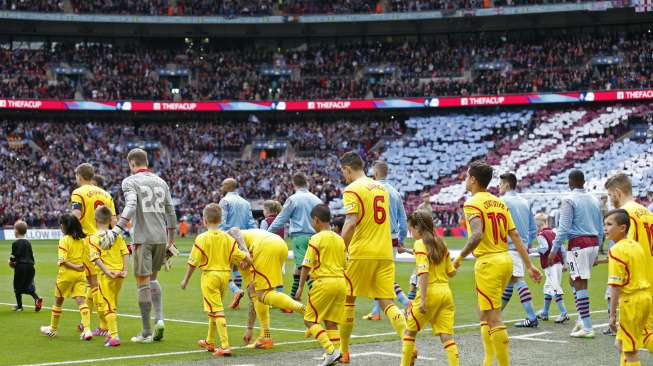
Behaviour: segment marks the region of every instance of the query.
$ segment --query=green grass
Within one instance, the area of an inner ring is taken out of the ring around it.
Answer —
[[[119,326],[123,344],[119,348],[106,349],[98,338],[90,342],[81,342],[75,329],[80,317],[77,312],[64,312],[61,320],[58,337],[51,339],[39,334],[39,326],[49,324],[49,309],[35,314],[30,307],[20,314],[11,311],[14,300],[13,291],[11,286],[13,273],[9,266],[0,266],[0,281],[5,285],[0,288],[0,302],[11,305],[0,305],[0,323],[3,328],[3,343],[0,353],[1,364],[29,364],[172,352],[196,350],[196,340],[205,337],[206,326],[202,324],[191,324],[168,321],[164,342],[147,345],[130,344],[129,338],[140,331],[140,318],[119,317]],[[164,289],[164,310],[165,318],[204,322],[207,315],[203,312],[199,283],[199,273],[195,274],[187,290],[183,291],[179,286],[185,267],[183,258],[177,258],[171,272],[161,272],[159,279]],[[477,323],[476,298],[473,282],[473,262],[465,261],[451,283],[456,305],[456,325]],[[56,241],[41,241],[32,243],[37,263],[36,287],[38,292],[45,300],[44,306],[52,306],[56,270]],[[357,319],[354,331],[355,336],[393,332],[387,320],[375,322],[358,320],[371,309],[372,301],[362,298],[357,301]],[[603,296],[607,274],[606,265],[594,268],[593,279],[590,283],[592,310],[602,310],[606,308]],[[119,314],[138,314],[135,283],[132,277],[125,281],[119,300]],[[121,360],[119,364],[130,365],[178,360],[188,361],[208,359],[212,356],[206,352],[141,359]],[[297,314],[287,315],[274,308],[271,312],[271,327],[304,331],[302,320]],[[318,348],[317,342],[306,342],[301,344],[282,345],[268,351],[238,349],[236,355]],[[272,331],[275,343],[304,341],[303,332]],[[407,292],[412,263],[398,263],[396,267],[397,280]],[[242,302],[243,310],[226,312],[227,322],[232,325],[245,325],[247,301]],[[523,311],[515,295],[505,312],[505,319],[523,318]],[[536,309],[542,305],[542,285],[529,282]],[[232,346],[242,345],[243,328],[229,327]],[[394,335],[353,339],[353,343],[389,340],[397,339]],[[464,243],[463,238],[446,238],[450,248],[461,248]],[[286,292],[292,281],[291,272],[292,264],[289,260],[286,267]],[[181,239],[178,244],[182,251],[190,251],[191,239]],[[566,294],[565,299],[569,312],[575,312],[572,297]],[[67,299],[63,308],[76,309],[75,301]],[[10,250],[10,241],[0,241],[8,257]],[[564,282],[563,287],[567,294],[571,293],[568,284]],[[92,327],[97,326],[97,317],[92,315]],[[24,304],[32,304],[28,296],[24,296]],[[228,303],[232,297],[229,293],[224,300]],[[467,328],[460,331],[476,331],[476,328]],[[552,304],[552,313],[558,312]],[[108,364],[109,361],[95,363]]]

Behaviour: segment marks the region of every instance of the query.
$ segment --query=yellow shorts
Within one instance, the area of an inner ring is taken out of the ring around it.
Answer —
[[[330,277],[325,277],[314,280],[312,287],[309,292],[308,297],[308,301],[303,320],[315,323],[321,323],[324,321],[328,321],[336,323],[342,323],[344,314],[344,304],[346,293],[346,284],[344,278]]]
[[[653,309],[649,312],[649,316],[644,325],[644,328],[645,336],[653,336]],[[653,286],[652,286],[650,287],[649,288],[649,293],[653,302]]]
[[[99,311],[103,311],[116,312],[117,306],[118,295],[121,289],[124,279],[125,278],[119,278],[121,277],[113,279],[103,273],[99,275],[98,280],[100,297],[100,301],[97,305]]]
[[[479,309],[482,311],[500,309],[501,305],[501,298],[504,290],[511,278],[513,270],[511,255],[507,252],[502,252],[483,255],[482,257],[476,259],[475,266],[475,277],[476,287]]]
[[[616,338],[622,342],[622,352],[634,352],[643,346],[645,325],[646,320],[649,319],[649,315],[653,309],[653,301],[648,291],[642,291],[629,295],[622,295],[619,302],[619,326]]]
[[[395,265],[393,260],[363,259],[350,259],[347,264],[345,276],[348,286],[347,296],[362,296],[375,299],[393,299],[397,296],[394,291],[395,273]]]
[[[429,323],[432,327],[433,335],[446,334],[453,334],[454,320],[454,316],[455,310],[452,292],[447,284],[428,284],[428,294],[426,304],[426,313],[421,313],[418,306],[421,302],[421,295],[418,290],[417,296],[410,306],[408,315],[406,319],[407,330],[412,331],[421,331]]]
[[[228,285],[230,274],[228,271],[203,271],[201,277],[201,290],[203,298],[204,311],[211,313],[214,312],[220,312],[224,311],[222,299]]]
[[[283,285],[283,279],[282,268],[288,256],[288,247],[284,240],[270,240],[259,244],[254,248],[252,269],[253,273],[253,279],[255,290],[260,290],[273,289],[279,286]]]
[[[94,276],[98,276],[99,272],[94,262],[93,262],[89,261],[84,261],[84,272],[87,277]]]
[[[75,272],[71,270],[67,270],[67,271],[58,275],[55,286],[54,295],[56,297],[67,298],[82,297],[86,297],[87,280],[84,272]]]

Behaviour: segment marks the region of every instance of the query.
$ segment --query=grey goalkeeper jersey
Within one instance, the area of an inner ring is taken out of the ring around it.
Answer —
[[[125,200],[125,207],[120,217],[118,225],[125,228],[127,221],[131,221],[133,230],[133,240],[135,244],[165,244],[167,240],[167,228],[176,228],[177,219],[172,202],[169,188],[165,181],[152,172],[143,170],[122,180],[122,188]]]

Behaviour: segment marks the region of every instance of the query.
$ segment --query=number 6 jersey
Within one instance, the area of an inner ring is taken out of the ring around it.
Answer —
[[[125,207],[121,215],[118,225],[124,228],[127,221],[131,221],[133,230],[133,243],[138,244],[165,244],[167,240],[167,228],[176,228],[176,216],[172,202],[169,188],[165,181],[150,171],[143,169],[121,181],[125,200]]]
[[[473,252],[473,255],[478,258],[486,254],[504,252],[508,251],[508,232],[515,229],[515,226],[507,206],[501,199],[487,192],[479,192],[465,202],[464,207],[468,236],[471,235],[471,230],[470,223],[472,219],[477,217],[481,220],[483,233],[481,241],[477,247]]]
[[[346,215],[358,214],[357,225],[348,249],[349,259],[386,259],[393,260],[393,255],[391,233],[391,227],[389,215],[389,195],[385,187],[380,183],[368,177],[361,177],[347,186],[343,194],[343,203]]]

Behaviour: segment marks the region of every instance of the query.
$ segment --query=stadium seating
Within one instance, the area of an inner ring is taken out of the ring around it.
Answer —
[[[651,32],[580,33],[571,38],[564,30],[549,32],[534,40],[517,33],[507,33],[503,35],[459,35],[454,38],[428,37],[420,41],[396,39],[392,42],[304,44],[294,48],[270,48],[250,47],[234,49],[209,47],[202,50],[185,48],[182,39],[157,47],[156,42],[108,44],[59,42],[48,49],[0,49],[0,97],[17,98],[115,100],[129,99],[144,100],[222,100],[331,99],[446,96],[639,88],[653,87],[653,53],[651,49]],[[596,56],[617,54],[622,60],[597,65]],[[504,65],[497,69],[486,70],[477,65],[486,63]],[[176,42],[179,48],[169,46]]]

